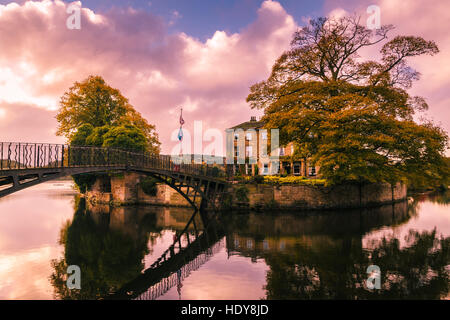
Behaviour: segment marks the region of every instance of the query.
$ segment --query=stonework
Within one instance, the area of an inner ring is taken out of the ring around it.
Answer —
[[[278,186],[258,184],[233,184],[228,190],[231,208],[267,209],[272,210],[276,208],[307,209],[328,209],[368,207],[397,202],[406,199],[406,185],[399,183],[393,186],[386,183],[376,183],[372,184],[350,184],[331,187],[295,185],[284,185]],[[87,196],[91,203],[106,204],[111,204],[116,206],[136,204],[142,204],[168,206],[191,207],[183,196],[166,184],[157,184],[157,196],[151,196],[144,193],[138,182],[145,176],[134,173],[124,173],[126,174],[111,177],[110,192],[104,190],[105,183],[101,181],[96,182]],[[248,189],[248,202],[237,202],[236,189],[243,186]]]
[[[106,204],[111,204],[116,206],[138,204],[144,204],[168,206],[190,207],[190,204],[185,200],[183,196],[166,184],[157,184],[157,196],[151,196],[146,194],[139,185],[141,178],[146,177],[135,173],[124,173],[124,174],[111,177],[111,188],[110,192],[105,192],[101,187],[101,181],[97,180],[90,191],[86,194],[91,203]]]
[[[232,207],[267,208],[279,207],[284,208],[313,209],[355,208],[362,207],[367,207],[396,202],[406,199],[407,190],[404,184],[398,183],[392,188],[390,184],[384,183],[375,183],[360,186],[356,184],[351,184],[332,187],[293,185],[286,185],[280,186],[247,184],[245,185],[248,190],[248,203],[244,204],[237,202],[233,192],[243,185],[233,185],[229,191],[232,199]]]

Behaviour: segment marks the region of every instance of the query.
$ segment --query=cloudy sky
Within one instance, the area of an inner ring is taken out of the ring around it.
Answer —
[[[229,127],[249,119],[251,115],[260,116],[261,112],[250,109],[245,101],[252,84],[266,78],[274,61],[288,46],[293,32],[313,17],[357,13],[364,19],[369,18],[366,10],[369,5],[376,4],[381,8],[381,24],[395,24],[391,37],[397,34],[421,36],[438,44],[441,52],[433,57],[425,56],[412,59],[408,62],[422,74],[422,78],[410,89],[411,94],[425,96],[431,109],[425,114],[450,131],[449,103],[450,99],[450,6],[449,0],[346,0],[312,1],[290,0],[271,1],[253,0],[154,0],[150,1],[88,0],[82,2],[81,30],[69,30],[66,26],[68,1],[0,1],[0,141],[64,142],[64,138],[55,136],[57,111],[59,98],[75,81],[80,81],[93,74],[102,75],[110,85],[119,89],[130,101],[132,105],[157,127],[164,153],[172,151],[171,133],[177,129],[179,107],[183,105],[186,128],[192,130],[193,120],[203,120],[203,129],[216,128],[222,131]],[[373,56],[377,52],[366,52]]]

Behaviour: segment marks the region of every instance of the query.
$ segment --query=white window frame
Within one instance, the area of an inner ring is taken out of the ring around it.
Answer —
[[[252,157],[252,146],[246,146],[246,157]]]
[[[267,133],[268,132],[264,131],[262,132],[261,133],[261,137],[263,140],[267,140],[268,139],[267,134]]]
[[[269,172],[269,165],[268,163],[264,163],[263,166],[263,174],[268,174]]]

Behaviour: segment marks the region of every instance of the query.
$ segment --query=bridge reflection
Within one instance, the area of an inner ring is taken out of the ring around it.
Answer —
[[[203,221],[200,212],[182,208],[144,207],[125,207],[91,206],[82,198],[75,202],[76,209],[73,220],[65,225],[61,231],[61,244],[65,246],[64,258],[52,262],[54,271],[50,279],[55,289],[55,298],[62,299],[155,299],[177,284],[181,286],[181,282],[192,272],[208,261],[211,256],[225,247],[224,237],[225,233],[219,222],[215,220]],[[143,260],[151,251],[158,238],[163,237],[163,231],[171,228],[175,233],[173,242],[151,266],[145,270]],[[65,283],[65,272],[68,265],[79,265],[82,273],[81,290],[67,290]]]
[[[108,298],[113,299],[155,299],[167,292],[173,286],[178,285],[180,290],[182,280],[189,276],[192,271],[196,270],[224,247],[224,243],[223,238],[225,235],[224,229],[218,221],[213,220],[205,222],[206,227],[200,235],[196,236],[195,240],[189,243],[185,247],[181,247],[177,253],[173,253],[166,259],[158,259],[151,267],[147,269],[139,276],[123,286]],[[164,252],[161,257],[166,257]],[[176,244],[180,234],[175,241]],[[198,213],[194,212],[194,216]]]

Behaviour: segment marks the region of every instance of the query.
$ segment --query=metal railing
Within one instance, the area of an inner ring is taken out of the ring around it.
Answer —
[[[116,167],[120,166],[157,169],[203,176],[220,177],[228,176],[227,165],[213,165],[193,163],[184,163],[176,164],[170,155],[159,155],[116,148],[110,148],[87,146],[73,146],[61,144],[26,143],[12,142],[0,142],[0,171],[45,168],[99,167]]]

